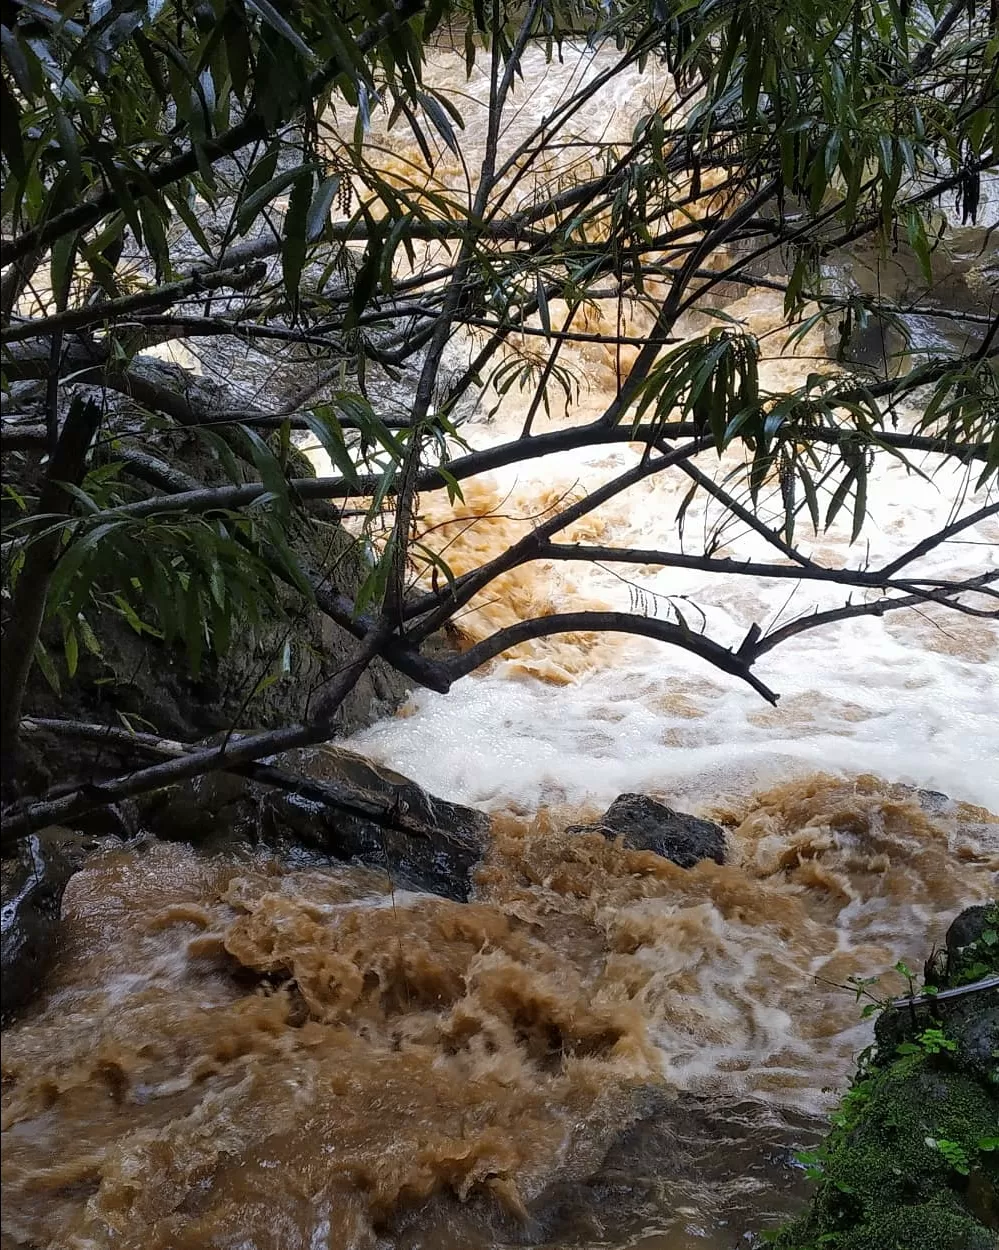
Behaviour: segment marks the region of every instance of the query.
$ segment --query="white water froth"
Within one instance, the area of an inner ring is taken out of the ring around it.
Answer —
[[[489,808],[607,801],[623,791],[648,791],[695,800],[770,783],[804,771],[872,772],[999,809],[999,632],[995,623],[905,610],[883,618],[865,617],[826,626],[791,639],[762,658],[754,672],[782,696],[773,712],[752,689],[691,654],[644,639],[623,637],[605,662],[566,686],[551,686],[506,664],[459,681],[448,695],[416,690],[406,716],[386,719],[354,738],[351,745],[413,777],[436,794]],[[561,609],[586,607],[589,598],[627,609],[635,595],[620,576],[655,594],[685,595],[704,609],[707,633],[729,646],[738,645],[752,621],[767,625],[844,603],[848,589],[819,583],[796,583],[669,569],[640,573],[619,564],[612,573],[575,564],[556,566],[546,589]],[[863,553],[873,568],[888,561],[948,520],[948,484],[941,475],[928,482],[893,464],[870,484],[873,515],[862,540],[848,551],[848,535],[840,528],[806,546],[855,565]],[[672,518],[687,482],[631,490],[608,524],[607,543],[678,549]],[[599,481],[635,454],[598,452],[559,456],[519,469],[517,491],[526,502],[532,490]],[[999,531],[993,521],[974,528],[906,570],[936,577],[997,562]],[[728,544],[737,557],[769,559],[765,541],[750,533]],[[695,504],[687,515],[687,532],[696,536],[705,508]],[[496,475],[501,498],[513,485],[513,471]],[[577,593],[561,586],[570,567]],[[682,693],[680,709],[671,709],[669,695]],[[491,442],[504,431],[490,427]]]
[[[623,791],[646,791],[698,803],[816,770],[853,774],[871,772],[999,809],[999,630],[996,623],[943,613],[907,610],[832,624],[797,636],[762,657],[753,671],[782,697],[773,711],[748,686],[687,652],[629,635],[566,667],[574,679],[555,687],[506,662],[459,681],[447,695],[415,690],[404,716],[388,718],[353,738],[351,746],[406,773],[442,797],[493,809],[560,803],[604,803]],[[737,647],[755,622],[763,628],[864,597],[865,591],[825,583],[715,575],[673,568],[595,567],[573,562],[547,566],[537,577],[537,598],[550,612],[605,607],[666,615],[666,596],[687,596],[696,609],[676,599],[690,625],[729,647]],[[859,543],[851,545],[849,515],[818,536],[803,525],[798,543],[823,564],[879,568],[949,521],[962,474],[930,456],[913,458],[914,472],[893,460],[871,475],[868,519]],[[683,536],[675,519],[690,480],[672,472],[633,488],[597,513],[605,528],[595,542],[701,553],[705,531],[722,517],[720,506],[699,496],[687,511]],[[488,479],[504,512],[529,517],[553,491],[588,490],[635,462],[637,450],[604,447],[553,456],[498,471]],[[760,381],[775,391],[791,389],[817,368],[830,368],[821,334],[810,331],[792,356],[785,346],[780,295],[759,291],[727,303],[726,316],[742,320],[765,349]],[[603,53],[558,65],[531,64],[529,96],[520,99],[503,141],[508,145],[555,106],[566,88],[610,61]],[[943,578],[996,566],[999,532],[995,518],[958,534],[903,571]],[[630,70],[577,119],[580,134],[604,136],[631,124],[636,99],[658,97],[664,84]],[[615,378],[599,349],[565,350],[585,385],[571,412],[536,422],[535,431],[593,419],[614,394]],[[518,437],[529,398],[510,391],[493,420],[470,423],[461,431],[477,449]],[[771,562],[782,559],[757,533],[727,526],[719,554]],[[462,143],[470,159],[481,139],[483,84],[474,76],[467,89]],[[459,72],[444,53],[434,71],[443,83]],[[698,462],[720,480],[733,462],[714,467],[705,455]],[[982,505],[966,488],[961,515]],[[780,500],[771,501],[771,514],[779,526]],[[703,334],[705,326],[692,321],[686,330]],[[929,322],[921,337],[938,333]]]

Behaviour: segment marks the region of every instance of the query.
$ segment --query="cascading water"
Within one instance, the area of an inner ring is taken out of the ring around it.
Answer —
[[[787,1174],[765,1157],[808,1135],[870,1036],[844,983],[922,957],[957,909],[990,894],[999,856],[999,698],[994,625],[922,611],[848,622],[793,640],[767,657],[765,679],[783,695],[776,709],[691,656],[643,640],[572,635],[529,644],[442,696],[418,691],[400,713],[357,736],[351,745],[445,795],[493,813],[493,841],[467,905],[395,890],[382,873],[309,861],[278,863],[261,852],[206,858],[177,845],[105,853],[72,879],[64,901],[65,949],[44,1003],[4,1037],[4,1246],[167,1250],[562,1245],[724,1250],[787,1207]],[[693,572],[581,564],[529,565],[509,575],[457,623],[471,639],[527,614],[604,604],[651,612],[695,599],[713,636],[731,646],[748,628],[842,600],[816,583],[801,587]],[[628,447],[556,456],[467,484],[463,504],[427,495],[419,506],[426,539],[458,573],[496,552],[569,494],[590,488],[638,456]],[[622,791],[646,791],[718,819],[728,830],[729,862],[682,870],[650,853],[626,851],[595,835],[564,833]],[[870,562],[885,562],[945,521],[950,486],[928,460],[929,481],[895,464],[871,485]],[[672,538],[684,488],[655,478],[594,513],[568,539],[650,548]],[[725,306],[760,337],[771,382],[800,378],[826,350],[815,333],[785,352],[778,295],[752,294]],[[653,1091],[669,1133],[668,1159],[613,1154],[627,1201],[579,1188]],[[590,388],[551,424],[586,420],[614,393],[620,361],[591,347],[576,358]],[[999,545],[994,520],[935,550],[924,567],[956,572]],[[519,122],[534,122],[587,60],[545,75],[539,53]],[[518,434],[523,408],[509,395],[490,422],[472,420],[463,433],[477,448]],[[656,83],[630,76],[586,123],[596,131],[627,124],[617,105]],[[816,555],[844,557],[849,533],[840,526],[810,539]],[[686,511],[686,533],[703,533],[719,515],[700,499]],[[756,536],[727,529],[721,554],[758,555]],[[464,139],[475,146],[474,98]]]

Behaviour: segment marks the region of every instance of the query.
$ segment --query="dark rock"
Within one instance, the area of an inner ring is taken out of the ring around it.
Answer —
[[[368,866],[385,868],[400,883],[463,901],[469,898],[471,871],[485,852],[490,820],[484,813],[434,796],[406,777],[342,749],[327,748],[312,754],[307,766],[312,776],[296,793],[272,793],[270,800],[279,829],[293,830],[298,839],[337,856],[357,860]]]
[[[574,831],[599,832],[609,839],[623,836],[624,845],[631,849],[653,851],[686,869],[704,859],[711,859],[718,863],[724,863],[726,846],[723,828],[713,822],[674,810],[646,796],[638,794],[624,794],[616,798],[597,823],[591,826],[575,826]]]
[[[662,1221],[662,1212],[678,1205],[688,1209],[684,1222],[746,1229],[758,1216],[760,1196],[765,1194],[771,1210],[789,1212],[799,1205],[805,1191],[801,1170],[793,1164],[796,1150],[816,1142],[818,1123],[750,1101],[727,1103],[651,1087],[639,1092],[631,1123],[619,1129],[608,1142],[602,1162],[582,1180],[552,1185],[532,1204],[531,1213],[554,1240],[586,1243],[594,1235],[618,1244],[639,1234],[652,1220]]]
[[[469,896],[471,871],[485,850],[489,821],[484,813],[435,797],[404,776],[347,751],[329,747],[288,754],[278,765],[260,765],[249,778],[219,772],[141,799],[139,816],[145,828],[163,839],[190,841],[219,852],[234,842],[265,842],[279,847],[302,844],[334,857],[386,869],[398,884],[465,901]]]
[[[999,1089],[999,988],[970,996],[953,1004],[942,1004],[943,1027],[949,1037],[957,1043],[961,1062],[975,1077]]]
[[[987,925],[987,914],[995,904],[983,904],[967,908],[956,917],[947,930],[946,943],[948,957],[952,959],[958,955],[962,949],[977,942]]]
[[[914,793],[921,808],[929,814],[938,815],[952,814],[956,807],[954,800],[945,793],[926,789],[916,789]]]
[[[0,915],[0,987],[0,1013],[5,1021],[32,998],[39,988],[55,954],[55,943],[59,926],[62,894],[74,868],[70,858],[59,845],[58,831],[45,831],[23,840],[15,857],[2,861],[2,911]]]

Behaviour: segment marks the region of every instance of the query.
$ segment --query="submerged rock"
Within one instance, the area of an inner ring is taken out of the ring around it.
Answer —
[[[2,861],[2,910],[0,914],[0,1003],[0,1011],[4,1020],[27,1003],[37,991],[54,957],[63,891],[75,867],[48,830],[23,840],[14,858]]]
[[[624,845],[630,849],[652,851],[687,869],[703,859],[711,859],[720,864],[725,862],[726,843],[723,829],[715,823],[673,809],[644,795],[636,794],[621,794],[594,825],[572,827],[574,832],[599,832],[609,839],[623,837]]]
[[[543,1182],[535,1191],[521,1190],[519,1206],[504,1205],[487,1187],[478,1187],[460,1202],[452,1192],[439,1193],[427,1204],[398,1212],[385,1229],[393,1246],[410,1250],[425,1246],[579,1247],[645,1245],[644,1235],[654,1230],[657,1244],[672,1244],[671,1233],[685,1246],[693,1227],[712,1245],[735,1246],[740,1232],[753,1226],[761,1205],[773,1213],[789,1213],[802,1205],[805,1181],[794,1159],[795,1151],[815,1144],[819,1134],[819,1122],[757,1101],[702,1097],[655,1084],[606,1091],[577,1133],[569,1135]]]

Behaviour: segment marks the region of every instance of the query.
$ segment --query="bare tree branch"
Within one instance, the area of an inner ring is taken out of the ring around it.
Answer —
[[[747,682],[770,703],[776,705],[779,696],[751,673],[749,663],[710,639],[677,625],[654,618],[619,612],[582,611],[571,613],[563,613],[516,623],[501,630],[473,646],[456,658],[447,662],[448,671],[454,677],[466,675],[503,652],[523,642],[556,634],[575,632],[621,632],[643,636],[674,645],[697,655],[715,667]]]

